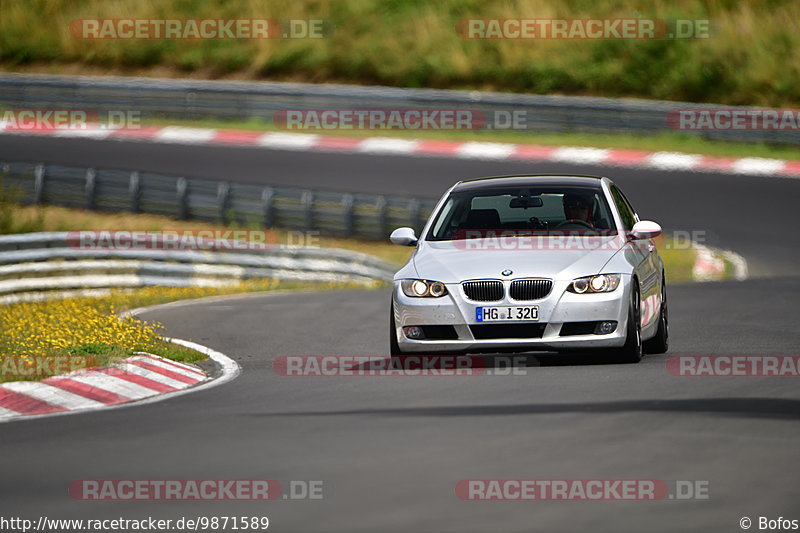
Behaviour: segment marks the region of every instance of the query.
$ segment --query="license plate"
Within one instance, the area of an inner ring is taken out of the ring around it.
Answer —
[[[539,320],[539,306],[527,306],[523,307],[476,307],[476,321],[480,322],[499,321],[534,321]]]

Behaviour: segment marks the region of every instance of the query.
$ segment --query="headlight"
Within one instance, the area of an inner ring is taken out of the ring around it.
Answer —
[[[571,292],[580,294],[587,293],[598,293],[614,291],[618,287],[621,277],[619,274],[600,274],[600,275],[585,277],[576,279],[569,285],[567,290]]]
[[[447,289],[443,283],[435,281],[410,279],[401,280],[401,289],[406,296],[413,297],[432,297],[436,298],[441,297],[447,294]]]

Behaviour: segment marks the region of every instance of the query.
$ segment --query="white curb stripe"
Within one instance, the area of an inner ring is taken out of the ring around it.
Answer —
[[[464,142],[455,152],[458,157],[466,158],[487,159],[505,159],[512,156],[516,149],[516,145],[503,143],[479,142]]]
[[[319,136],[314,134],[301,134],[279,133],[266,133],[257,140],[256,144],[260,146],[265,147],[295,150],[304,150],[312,148],[317,142]]]
[[[214,139],[217,133],[215,129],[188,128],[184,127],[170,126],[162,129],[155,134],[155,139],[162,142],[170,142],[191,144],[200,143],[207,143]]]
[[[50,404],[68,409],[80,409],[100,407],[106,405],[101,402],[87,398],[47,384],[39,382],[11,382],[3,384],[4,388],[20,393],[32,398],[43,401]]]
[[[139,366],[127,363],[121,363],[114,366],[125,372],[132,374],[178,389],[185,388],[187,384],[177,380],[168,377],[153,371],[143,368]]]
[[[104,139],[110,136],[113,130],[105,129],[58,129],[53,133],[55,137],[76,138],[83,138]]]
[[[161,362],[168,366],[169,369],[176,365],[182,368],[187,371],[203,377],[207,377],[207,374],[194,365],[177,361],[172,360],[144,352],[138,354],[144,356],[151,360],[153,360]]]
[[[69,378],[92,387],[119,395],[131,399],[139,399],[149,397],[159,393],[154,390],[123,379],[115,376],[101,373],[85,373],[82,375],[69,376]]]
[[[563,147],[555,150],[551,155],[551,159],[558,161],[575,163],[592,164],[600,163],[606,160],[609,156],[610,150],[606,149],[589,148],[585,147]]]
[[[138,356],[136,357],[128,358],[127,361],[136,361],[145,363],[162,368],[167,371],[194,379],[196,381],[201,381],[206,378],[195,371],[189,370],[184,368],[160,361],[160,360],[147,356]]]
[[[736,173],[745,174],[771,175],[776,174],[784,169],[784,162],[781,160],[762,158],[743,158],[736,161],[732,164],[732,171]]]
[[[721,253],[725,259],[727,259],[733,265],[734,271],[734,278],[739,281],[746,280],[749,276],[749,271],[747,263],[743,256],[732,251],[726,250],[722,250]]]
[[[176,365],[180,367],[189,372],[193,372],[201,376],[206,376],[206,373],[201,370],[195,366],[191,364],[173,360],[146,352],[143,352],[138,355],[143,355],[147,357],[156,361],[160,361],[171,368]]]
[[[0,420],[1,420],[6,417],[11,417],[20,415],[21,414],[17,412],[12,410],[0,407]]]
[[[376,137],[367,139],[358,144],[358,152],[367,153],[381,154],[385,153],[390,154],[409,154],[414,152],[419,147],[420,141],[411,140],[388,138],[384,138]]]
[[[647,158],[649,165],[662,170],[688,170],[694,168],[703,160],[701,155],[677,153],[678,152],[656,152]]]

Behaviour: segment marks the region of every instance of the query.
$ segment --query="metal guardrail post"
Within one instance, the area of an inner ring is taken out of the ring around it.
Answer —
[[[189,218],[188,185],[186,178],[180,177],[176,183],[176,189],[178,205],[178,218],[185,220]]]
[[[34,203],[38,205],[43,203],[45,182],[46,174],[46,169],[44,164],[40,164],[35,167],[34,190]]]
[[[140,209],[140,202],[141,190],[140,177],[138,171],[134,171],[130,173],[129,184],[129,208],[132,213],[138,213]]]
[[[389,235],[387,212],[387,202],[385,196],[379,196],[377,200],[376,205],[378,220],[378,226],[381,237],[385,237]]]
[[[94,210],[96,206],[96,190],[97,186],[96,179],[96,171],[92,168],[87,168],[85,175],[85,189],[86,209],[90,210]]]
[[[262,190],[261,201],[263,224],[265,228],[273,228],[275,220],[274,207],[273,203],[275,192],[273,188],[269,187],[266,187]]]
[[[421,232],[422,227],[421,212],[421,206],[420,202],[416,199],[411,199],[408,206],[410,223],[410,226],[414,228],[417,233]]]
[[[218,218],[225,225],[228,221],[228,214],[227,212],[229,208],[230,198],[230,191],[231,185],[227,182],[219,182],[217,189],[217,203],[219,211]]]
[[[307,190],[303,192],[301,204],[303,205],[304,213],[304,223],[306,231],[310,231],[314,229],[314,191]]]
[[[342,206],[344,213],[344,218],[345,236],[352,237],[355,231],[355,220],[354,197],[352,194],[344,194],[342,200]]]

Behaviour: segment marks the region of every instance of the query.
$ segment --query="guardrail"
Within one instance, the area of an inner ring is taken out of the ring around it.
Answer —
[[[224,252],[214,251],[147,249],[84,249],[77,247],[74,232],[48,232],[0,236],[0,304],[29,299],[43,299],[50,294],[63,296],[65,290],[78,295],[79,291],[109,288],[131,288],[147,286],[221,286],[251,279],[273,279],[307,281],[371,283],[390,280],[396,270],[395,266],[368,255],[346,250],[281,245],[267,250],[233,250]],[[205,242],[208,247],[224,249],[231,243],[210,239]]]
[[[145,172],[113,170],[28,163],[0,163],[0,186],[19,195],[15,200],[25,204],[46,204],[102,211],[143,213],[164,215],[184,220],[192,219],[244,226],[319,232],[320,235],[385,239],[396,226],[410,226],[420,230],[435,205],[435,201],[382,195],[354,194],[304,189],[229,183],[223,180],[192,179]]]
[[[556,96],[427,89],[408,89],[327,84],[215,81],[113,77],[56,76],[5,73],[0,75],[0,107],[91,110],[99,113],[111,111],[138,111],[144,116],[189,119],[260,120],[272,122],[275,111],[290,109],[390,109],[415,108],[480,110],[488,115],[525,110],[520,131],[543,132],[576,132],[653,134],[670,131],[667,120],[668,112],[682,109],[717,109],[724,106],[651,100]],[[727,130],[723,131],[681,131],[687,134],[729,141],[800,145],[800,131],[755,131]],[[729,109],[750,110],[754,108],[725,106]]]

